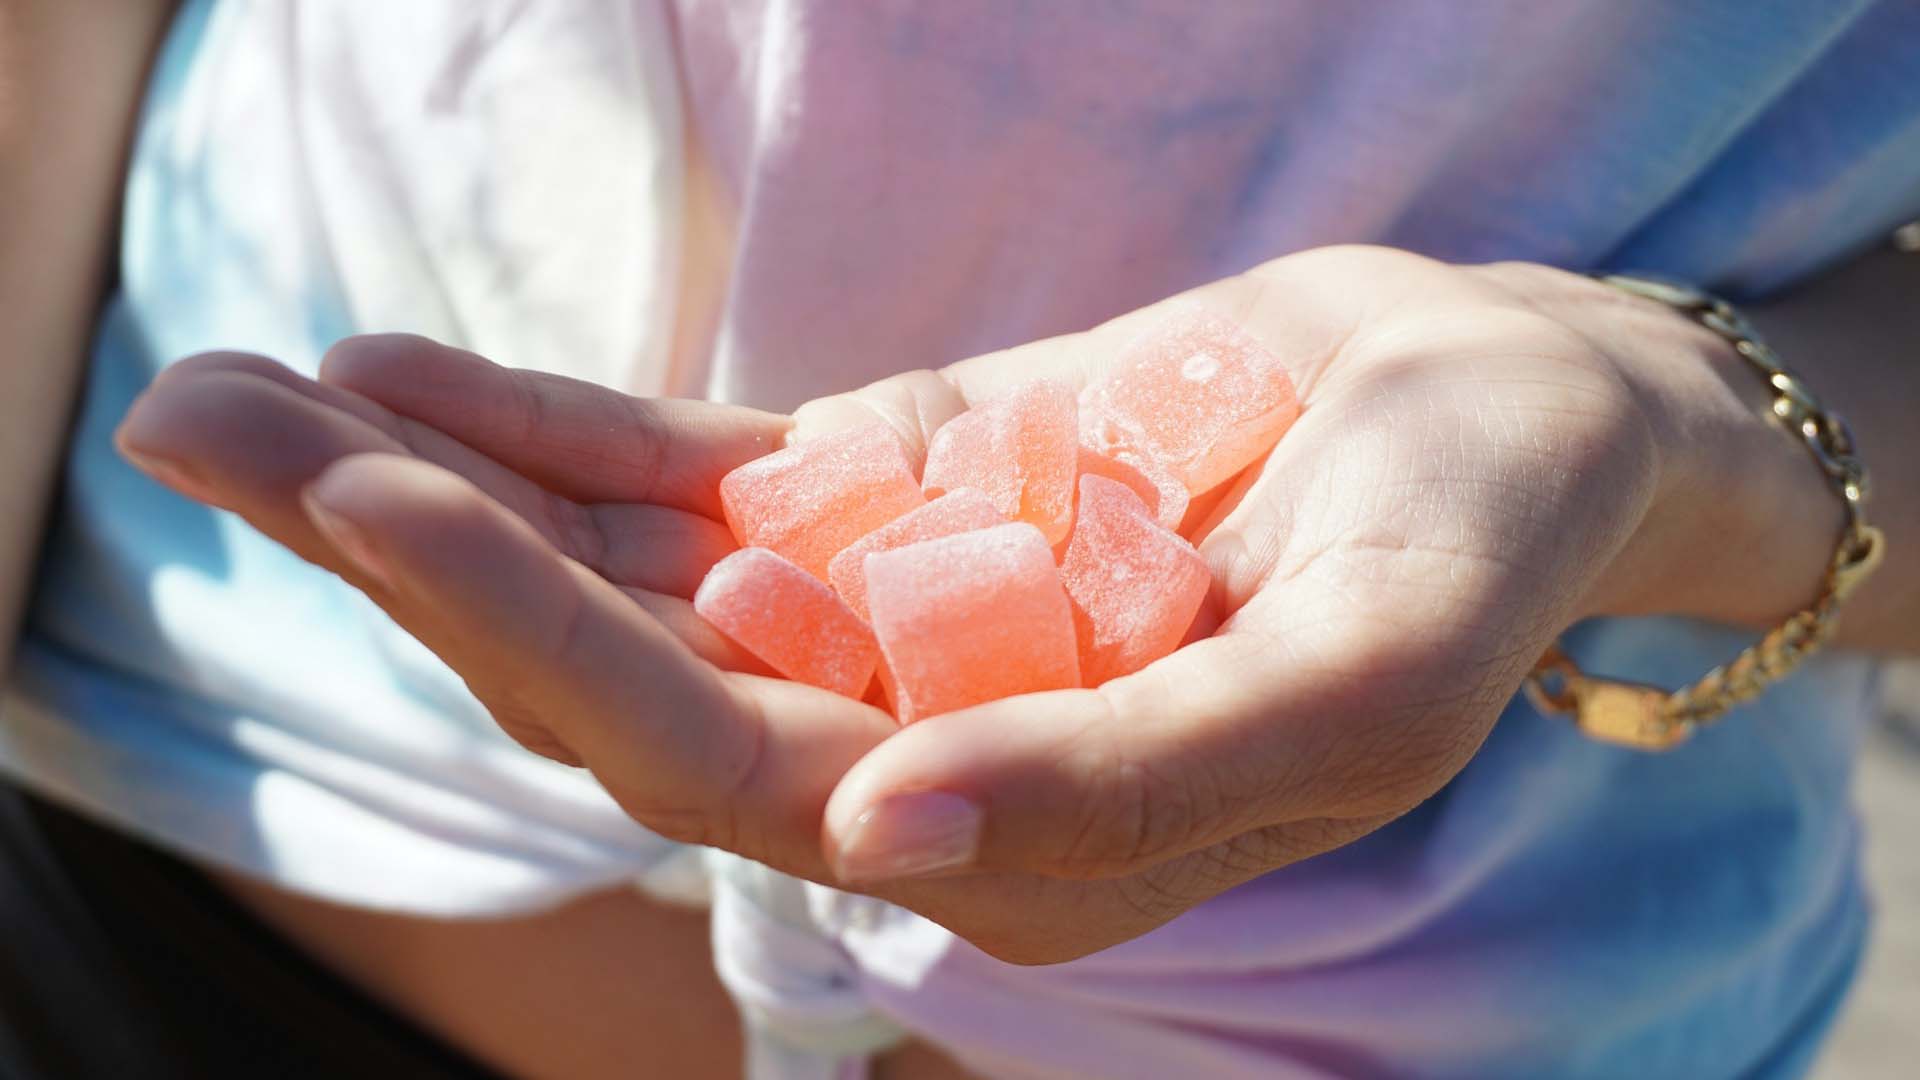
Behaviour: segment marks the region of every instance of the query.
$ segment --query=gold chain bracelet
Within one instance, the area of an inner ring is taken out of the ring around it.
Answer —
[[[1798,375],[1787,369],[1744,316],[1728,302],[1693,287],[1649,277],[1601,274],[1598,280],[1636,296],[1662,303],[1690,317],[1721,337],[1766,381],[1773,393],[1770,415],[1801,440],[1845,505],[1846,521],[1814,602],[1791,616],[1728,663],[1714,669],[1690,686],[1674,691],[1584,674],[1557,644],[1549,648],[1523,684],[1529,698],[1542,713],[1570,715],[1581,732],[1598,740],[1642,750],[1665,750],[1680,744],[1698,728],[1757,696],[1796,668],[1835,633],[1840,605],[1878,566],[1884,555],[1884,535],[1866,521],[1867,471],[1857,455],[1853,436],[1840,416],[1825,408]]]

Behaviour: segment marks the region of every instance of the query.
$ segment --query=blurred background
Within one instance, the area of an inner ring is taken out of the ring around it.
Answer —
[[[1823,1060],[1814,1073],[1816,1080],[1899,1080],[1920,1076],[1920,846],[1913,833],[1920,820],[1920,664],[1890,667],[1887,716],[1868,737],[1855,796],[1866,825],[1866,866],[1878,917],[1864,972]]]

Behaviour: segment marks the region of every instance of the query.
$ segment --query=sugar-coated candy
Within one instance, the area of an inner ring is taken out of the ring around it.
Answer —
[[[866,574],[871,621],[890,674],[897,716],[906,723],[1015,694],[1080,686],[1072,614],[1048,543],[1035,526],[1012,523],[924,541],[866,556]]]
[[[865,623],[819,579],[771,550],[749,546],[726,556],[711,569],[695,594],[694,609],[702,618],[787,678],[823,688],[854,698],[861,698],[872,681],[879,655],[876,641]]]
[[[831,557],[860,537],[926,502],[897,436],[883,423],[827,434],[743,464],[721,479],[720,493],[727,522],[739,544],[771,549],[825,582]]]
[[[1165,528],[1178,531],[1190,502],[1190,497],[1183,482],[1151,455],[1121,446],[1115,446],[1103,451],[1084,444],[1080,447],[1079,470],[1081,475],[1096,475],[1122,483],[1140,497],[1155,520]]]
[[[1081,476],[1076,521],[1061,564],[1061,575],[1072,605],[1081,674],[1086,686],[1097,686],[1112,678],[1132,673],[1176,649],[1209,591],[1210,573],[1203,559],[1188,541],[1156,523],[1143,502],[1124,485],[1095,474]]]
[[[953,417],[932,435],[922,482],[929,498],[964,486],[980,490],[1005,517],[1037,526],[1050,545],[1065,539],[1070,526],[1079,441],[1075,393],[1062,384],[1039,379]]]
[[[867,588],[864,563],[867,555],[927,540],[1002,524],[1006,521],[986,496],[973,488],[957,488],[938,497],[867,534],[835,555],[829,564],[828,579],[843,600],[863,619],[868,617]]]
[[[1093,449],[1107,454],[1119,447],[1152,455],[1183,481],[1190,494],[1197,495],[1222,483],[1270,449],[1300,413],[1293,383],[1279,360],[1238,325],[1197,308],[1178,313],[1125,348],[1110,373],[1084,390],[1080,400],[1083,436]]]

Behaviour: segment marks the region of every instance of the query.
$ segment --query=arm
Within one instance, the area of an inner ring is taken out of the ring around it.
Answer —
[[[70,406],[81,373],[90,324],[108,268],[124,156],[147,63],[172,6],[160,0],[0,0],[0,658],[9,657],[24,603]]]
[[[1889,539],[1887,558],[1870,585],[1848,601],[1840,636],[1842,645],[1920,655],[1920,426],[1914,422],[1920,406],[1920,253],[1902,252],[1887,245],[1772,302],[1752,308],[1750,314],[1772,343],[1853,426],[1871,471],[1872,497],[1867,510]]]

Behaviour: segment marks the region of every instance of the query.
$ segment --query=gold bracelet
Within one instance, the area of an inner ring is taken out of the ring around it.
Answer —
[[[1726,301],[1695,288],[1650,277],[1599,274],[1599,280],[1634,295],[1666,304],[1710,329],[1733,347],[1774,391],[1770,415],[1803,443],[1844,503],[1847,520],[1812,605],[1793,614],[1754,645],[1689,686],[1675,691],[1584,674],[1556,643],[1547,650],[1523,685],[1531,702],[1544,714],[1569,714],[1580,731],[1597,740],[1641,750],[1665,750],[1681,744],[1696,729],[1757,696],[1796,668],[1835,633],[1840,604],[1875,571],[1884,556],[1884,535],[1866,522],[1864,507],[1868,492],[1867,470],[1857,455],[1853,436],[1840,416],[1826,409],[1798,376],[1782,365],[1748,320]]]

